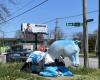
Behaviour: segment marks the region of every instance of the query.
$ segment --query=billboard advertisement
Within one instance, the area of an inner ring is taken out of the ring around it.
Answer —
[[[22,32],[27,32],[40,33],[47,33],[47,25],[45,24],[35,24],[23,23],[21,27]]]

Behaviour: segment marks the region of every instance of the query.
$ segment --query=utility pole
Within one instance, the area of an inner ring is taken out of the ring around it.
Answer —
[[[99,18],[98,23],[98,39],[97,42],[98,40],[97,44],[98,42],[97,47],[98,60],[98,66],[100,69],[100,0],[99,0],[99,4],[98,9],[99,7],[99,11],[98,20]]]
[[[4,40],[4,31],[0,30],[1,33],[2,31],[2,39],[1,43],[4,50],[5,41]],[[0,48],[0,54],[1,52],[1,46]]]
[[[97,51],[98,52],[97,50],[99,49],[97,49],[98,45],[97,47],[98,43],[98,31],[96,34],[96,38],[95,49],[96,55],[98,55]]]
[[[56,17],[56,20],[55,25],[56,23],[55,28],[54,37],[56,41],[57,39],[57,33],[58,23],[58,19]]]
[[[3,32],[3,49],[5,44],[4,35],[4,30]]]
[[[87,21],[86,8],[86,0],[83,0],[83,46],[84,60],[84,67],[87,68],[88,68],[88,31],[87,28],[88,30],[87,25]]]
[[[2,31],[2,45],[4,48],[4,42],[5,44],[4,39],[4,34],[5,36],[4,31],[0,30],[1,33]]]

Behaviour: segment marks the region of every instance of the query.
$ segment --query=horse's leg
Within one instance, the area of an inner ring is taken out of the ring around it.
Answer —
[[[74,55],[75,59],[75,63],[77,67],[80,63],[79,60],[79,52],[77,51]]]
[[[72,65],[75,66],[75,56],[72,54],[68,56],[71,61]]]

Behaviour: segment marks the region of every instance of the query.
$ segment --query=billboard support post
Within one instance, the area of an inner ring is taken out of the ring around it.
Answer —
[[[35,36],[35,50],[37,50],[37,35],[39,34],[34,34]]]

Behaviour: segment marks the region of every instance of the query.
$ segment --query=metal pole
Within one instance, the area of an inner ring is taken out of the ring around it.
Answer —
[[[0,30],[2,33],[2,42],[1,42],[2,44],[3,50],[4,48],[5,43],[4,38],[4,31],[2,31]],[[1,53],[1,49],[0,47],[0,51]]]
[[[83,0],[83,47],[84,59],[84,67],[87,68],[88,66],[88,34],[87,25],[87,21],[86,8],[86,0]]]
[[[4,37],[4,31],[3,34],[3,50],[4,48],[4,42],[5,44]]]
[[[56,21],[55,24],[56,22],[55,30],[55,34],[54,32],[55,38],[56,41],[57,39],[57,31],[58,23],[58,19],[56,17]]]
[[[35,35],[35,50],[37,50],[37,37],[38,33],[33,34]]]
[[[98,40],[97,44],[98,42],[97,47],[98,60],[98,66],[100,69],[100,0],[99,1],[99,7],[98,5],[99,9],[99,11],[98,20],[99,18],[98,23],[98,39],[97,42]]]

